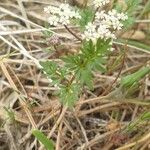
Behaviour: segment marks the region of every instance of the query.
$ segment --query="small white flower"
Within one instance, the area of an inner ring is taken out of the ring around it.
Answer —
[[[58,90],[60,90],[60,88],[58,84],[54,84],[54,87]]]
[[[106,26],[108,27],[106,28],[110,28],[112,24],[111,20],[108,18],[106,19],[104,19],[100,21],[100,22]]]
[[[111,1],[109,0],[94,0],[93,3],[96,8],[101,7],[109,3]]]
[[[48,6],[44,8],[44,11],[49,14],[58,14],[59,13],[59,9],[57,7],[53,6]]]
[[[104,19],[106,16],[106,12],[103,10],[99,12],[96,12],[95,16],[95,20],[96,19],[100,20],[98,19]]]
[[[96,25],[95,25],[90,22],[89,22],[86,27],[86,29],[84,33],[82,35],[83,39],[90,40],[90,38],[93,42],[97,41],[95,40],[98,39],[99,35],[97,31],[96,30]]]
[[[123,13],[118,13],[117,10],[113,9],[107,12],[103,10],[96,12],[94,22],[89,22],[85,28],[85,30],[81,37],[84,39],[89,40],[91,39],[94,43],[98,38],[105,39],[114,39],[116,38],[115,33],[115,31],[122,29],[123,26],[122,21],[124,21],[129,18],[127,16],[127,15]],[[72,18],[73,19],[80,19],[81,17],[78,11],[77,11],[72,7],[68,4],[62,4],[58,7],[54,6],[49,6],[45,8],[44,9],[45,12],[51,15],[50,16],[48,19],[48,20],[51,26],[52,25],[56,26],[60,24],[62,25],[66,25],[70,24]],[[111,1],[109,0],[93,0],[93,3],[96,8],[101,7],[109,3]]]
[[[128,18],[127,14],[121,13],[119,13],[114,9],[110,11],[109,10],[108,15],[111,17],[115,17],[116,19],[124,21],[128,19]]]
[[[59,7],[59,9],[65,10],[66,9],[70,9],[70,8],[69,4],[65,4],[63,2]]]
[[[112,22],[112,26],[114,30],[118,30],[122,29],[123,25],[122,22],[121,24],[119,20],[114,21]]]
[[[88,23],[82,36],[83,38],[88,40],[90,39],[95,42],[98,38],[105,39],[116,39],[115,32],[116,31],[122,29],[123,26],[122,21],[126,20],[128,18],[126,14],[122,13],[118,13],[117,11],[113,9],[107,13],[103,10],[99,12],[96,13],[95,17],[95,21],[92,23]]]
[[[107,33],[110,32],[107,27],[106,25],[102,24],[100,24],[97,30],[97,31],[99,35],[99,37],[103,38],[101,39],[105,38]]]
[[[115,51],[115,48],[112,47],[108,50],[112,52]]]
[[[67,25],[70,24],[70,21],[68,16],[61,16],[59,19],[59,23],[63,25]]]
[[[80,12],[75,11],[77,12],[72,12],[74,11],[70,12],[70,17],[72,18],[81,19],[81,17],[79,13]]]
[[[107,32],[105,36],[106,39],[116,39],[116,37],[114,33],[112,32]]]
[[[113,10],[108,11],[108,15],[111,16],[116,16],[117,15],[117,11],[115,9],[111,9]]]
[[[122,13],[119,13],[118,12],[117,17],[119,20],[123,20],[124,21],[128,19],[128,16],[126,14]]]
[[[49,13],[50,13],[50,6],[44,8],[44,12]]]
[[[48,80],[51,84],[53,81],[53,80],[49,78],[48,79]]]
[[[86,27],[86,31],[87,30],[91,32],[94,32],[96,29],[96,25],[95,25],[90,22],[89,22]]]
[[[109,11],[105,18],[105,20],[108,24],[109,22],[110,28],[112,26],[114,30],[118,30],[122,29],[123,25],[121,22],[122,21],[126,21],[124,20],[128,19],[127,15],[123,13],[119,13],[115,10],[114,9],[110,11]]]
[[[55,16],[50,16],[48,19],[49,24],[52,25],[57,26],[59,22],[59,18],[58,17],[54,15]]]
[[[70,23],[70,19],[80,19],[81,17],[79,13],[79,12],[74,9],[68,4],[62,4],[58,7],[54,6],[49,6],[44,8],[44,11],[52,16],[49,17],[49,21],[50,25],[52,25],[56,26],[60,24],[65,25],[71,24]]]

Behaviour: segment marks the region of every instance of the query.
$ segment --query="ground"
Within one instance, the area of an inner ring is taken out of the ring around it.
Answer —
[[[120,91],[119,85],[122,77],[134,73],[144,66],[150,67],[150,14],[149,9],[150,5],[150,1],[144,0],[138,5],[137,9],[134,13],[137,17],[133,25],[122,33],[118,33],[119,40],[112,45],[116,50],[112,52],[107,60],[107,67],[109,71],[105,73],[94,72],[94,90],[88,90],[85,86],[80,97],[73,108],[69,108],[62,106],[55,94],[57,87],[49,85],[49,81],[40,68],[38,61],[47,60],[52,60],[61,64],[60,56],[77,53],[80,46],[79,42],[63,27],[54,27],[50,29],[62,36],[60,38],[62,46],[58,51],[51,51],[51,40],[42,33],[47,30],[46,28],[47,18],[43,10],[44,7],[50,4],[59,6],[60,2],[55,0],[0,0],[0,77],[0,150],[41,150],[42,146],[32,134],[32,128],[40,129],[46,136],[54,141],[56,150],[112,150],[116,149],[121,150],[127,150],[131,149],[142,150],[146,150],[150,149],[150,126],[149,122],[150,116],[149,112],[150,106],[150,76],[148,74],[141,79],[136,87],[128,97],[124,97],[125,91]],[[75,2],[71,4],[82,7],[81,1],[78,4]],[[125,50],[122,54],[120,50]],[[77,29],[72,27],[73,31]],[[111,68],[115,62],[114,68]]]

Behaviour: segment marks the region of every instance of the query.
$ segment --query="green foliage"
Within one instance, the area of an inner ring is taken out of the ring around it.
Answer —
[[[88,68],[88,64],[87,66],[79,68],[81,70],[78,70],[76,77],[77,80],[80,80],[80,84],[83,85],[85,84],[86,85],[91,89],[93,89],[93,76],[91,71],[89,67]]]
[[[59,88],[60,89],[56,92],[60,98],[60,101],[65,105],[72,107],[78,99],[79,96],[82,90],[81,90],[84,85],[88,86],[91,89],[93,89],[93,76],[92,71],[99,71],[103,72],[106,70],[104,66],[106,61],[104,58],[107,54],[111,46],[110,43],[110,39],[106,40],[104,40],[98,39],[95,45],[91,40],[89,41],[84,41],[82,45],[80,53],[77,54],[64,57],[62,59],[64,65],[60,67],[60,66],[55,63],[51,61],[49,61],[41,62],[41,65],[43,68],[44,73],[51,79],[53,84],[56,84]]]
[[[109,38],[108,40],[104,40],[98,39],[95,45],[91,40],[87,41],[84,41],[82,46],[81,48],[81,52],[80,54],[68,56],[64,58],[63,59],[66,64],[66,68],[67,68],[70,70],[75,72],[77,82],[78,81],[80,81],[80,84],[83,85],[87,85],[91,90],[93,86],[92,83],[92,71],[95,70],[95,71],[97,70],[103,72],[105,71],[104,63],[105,63],[104,55],[105,57],[107,53],[109,48],[111,47]]]
[[[135,47],[141,51],[148,53],[150,53],[150,46],[143,43],[139,41],[129,40],[128,41],[124,39],[117,39],[117,42],[120,42],[124,44],[127,44],[132,47],[134,46]]]
[[[142,113],[141,120],[148,121],[146,120],[150,121],[150,112],[145,112],[143,115]]]
[[[150,112],[145,112],[142,114],[136,119],[130,123],[129,124],[125,130],[125,131],[130,132],[134,131],[138,126],[139,125],[146,121],[150,121]]]
[[[124,28],[124,29],[128,29],[128,28],[132,27],[132,26],[134,23],[136,19],[135,17],[129,16],[128,15],[128,19],[123,22]]]
[[[78,84],[84,85],[85,84],[90,88],[92,88],[92,78],[91,65],[89,68],[88,60],[85,58],[84,58],[83,54],[81,54],[74,56],[69,56],[62,59],[64,60],[66,64],[66,68],[69,68],[69,70],[74,72],[75,73],[75,77],[78,82],[79,80]]]
[[[143,51],[147,52],[145,51],[149,52],[148,51],[150,52],[150,46],[140,42],[141,41],[137,41],[129,40],[128,43],[139,48],[143,49]]]
[[[11,109],[7,107],[3,107],[6,112],[6,120],[5,120],[1,123],[0,127],[2,127],[6,124],[4,123],[7,123],[7,121],[13,125],[14,127],[18,129],[19,127],[19,125],[17,121],[16,122],[15,114],[12,109]]]
[[[5,111],[7,112],[8,118],[10,121],[15,122],[15,116],[13,111],[6,107],[4,107]]]
[[[63,104],[64,105],[65,105],[71,108],[72,106],[73,108],[73,106],[78,99],[79,93],[81,92],[80,87],[78,84],[73,84],[66,86],[62,86],[60,89],[59,94],[58,92],[61,101]]]
[[[72,107],[78,98],[79,93],[79,89],[80,89],[78,85],[76,84],[69,83],[69,81],[70,80],[66,79],[66,75],[70,72],[68,70],[68,73],[66,67],[64,67],[60,68],[56,63],[49,61],[45,61],[47,62],[41,62],[41,64],[43,68],[43,70],[52,81],[53,84],[55,85],[55,84],[60,88],[56,94],[60,97],[60,101],[65,105],[71,107]]]
[[[129,16],[132,16],[134,11],[138,8],[138,5],[143,1],[141,0],[125,0],[125,1],[127,5],[127,10],[126,11]]]
[[[51,61],[47,61],[43,62],[40,62],[40,63],[43,68],[44,74],[45,72],[47,76],[51,79],[53,84],[59,84],[65,79],[66,73],[65,69],[61,69],[57,64]]]
[[[72,107],[78,99],[83,87],[86,86],[90,89],[93,89],[93,71],[98,71],[102,72],[102,73],[106,71],[105,65],[106,63],[106,57],[110,51],[111,45],[111,41],[110,39],[106,40],[103,40],[99,38],[96,42],[92,42],[92,40],[86,41],[87,40],[83,41],[81,39],[81,47],[80,52],[72,55],[66,56],[61,59],[62,61],[61,66],[56,63],[51,61],[41,62],[41,66],[43,67],[43,70],[52,81],[52,84],[57,86],[59,88],[58,89],[57,93],[60,98],[60,101],[65,105]],[[150,72],[150,68],[146,67],[130,75],[128,75],[122,78],[121,83],[120,89],[122,90],[121,92],[123,93],[125,88],[126,93],[134,92],[132,91],[137,89],[137,84],[144,76]],[[94,8],[90,7],[85,7],[87,8],[80,9],[81,19],[75,20],[76,22],[79,26],[82,32],[85,30],[85,27],[88,23],[93,21],[95,15]],[[128,20],[124,22],[125,27],[131,27],[134,22],[135,18],[136,15],[134,11],[136,10],[141,1],[142,0],[125,0],[125,4],[127,7],[126,11],[124,8],[124,10],[127,14],[129,18]],[[110,68],[110,71],[113,71],[115,68],[124,57],[124,54],[118,58]],[[116,0],[115,7],[119,10],[117,11],[123,12],[121,11],[124,7],[123,4],[118,4]],[[51,36],[52,32],[48,30],[45,34],[47,35],[45,36]],[[72,34],[76,37],[74,33]]]
[[[122,78],[121,82],[121,86],[125,88],[129,88],[140,81],[144,76],[150,73],[150,67],[144,67],[142,68],[136,72],[132,74],[126,76]]]
[[[123,77],[122,77],[121,81],[120,88],[122,95],[123,96],[127,98],[133,98],[135,94],[136,97],[136,94],[135,93],[139,91],[139,87],[140,85],[139,81],[143,78],[148,74],[150,73],[150,67],[143,67],[134,73],[127,75]]]
[[[82,31],[83,30],[84,30],[86,25],[89,24],[87,23],[92,21],[94,16],[94,12],[93,12],[92,8],[86,7],[88,8],[81,9],[80,11],[81,19],[78,20],[77,23],[79,25]]]
[[[136,12],[134,11],[137,10],[138,7],[141,2],[141,0],[126,0],[127,8],[126,12],[128,16],[128,20],[124,21],[124,26],[126,29],[130,27],[134,24],[135,20],[135,15],[132,13]]]
[[[48,139],[41,131],[37,130],[33,130],[32,133],[38,140],[39,141],[45,146],[46,150],[54,150],[54,146],[53,141]]]
[[[97,70],[103,72],[105,71],[105,69],[103,65],[104,65],[106,61],[105,62],[104,56],[106,56],[108,52],[108,48],[109,50],[111,46],[110,44],[110,40],[109,39],[105,41],[105,40],[98,39],[96,43],[97,44],[92,44],[94,43],[90,40],[91,41],[86,41],[84,42],[82,47],[81,50],[82,54],[81,54],[84,60],[84,67],[85,65],[86,69],[93,70]]]

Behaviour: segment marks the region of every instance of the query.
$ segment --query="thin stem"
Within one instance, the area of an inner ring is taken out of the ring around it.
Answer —
[[[74,37],[80,41],[81,41],[83,40],[70,29],[65,25],[64,26],[67,30],[67,31],[73,35]]]

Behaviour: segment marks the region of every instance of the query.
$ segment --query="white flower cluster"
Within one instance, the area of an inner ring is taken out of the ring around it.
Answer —
[[[109,0],[94,0],[93,3],[96,8],[102,7],[103,6],[109,3],[111,1]]]
[[[48,19],[48,20],[50,24],[51,25],[52,25],[56,26],[60,24],[65,25],[71,24],[70,23],[70,19],[76,19],[81,18],[80,14],[68,4],[62,4],[58,7],[54,6],[49,6],[44,8],[44,11],[49,14],[51,15]]]
[[[127,15],[123,13],[119,13],[115,10],[114,9],[112,10],[107,12],[107,13],[103,10],[95,14],[95,20],[92,24],[90,21],[87,25],[85,30],[82,36],[84,40],[85,39],[95,41],[99,38],[104,39],[110,39],[108,38],[114,39],[116,38],[115,33],[115,31],[122,29],[123,26],[122,21],[126,21],[124,20],[128,19]]]
[[[108,27],[112,27],[114,30],[118,30],[122,29],[123,25],[121,22],[122,21],[126,21],[124,20],[128,19],[127,15],[123,13],[119,13],[114,9],[110,11],[107,12],[109,13],[107,13],[104,11],[98,12],[95,14],[96,18],[96,20],[94,21],[98,22],[100,21],[104,24],[108,25]]]

